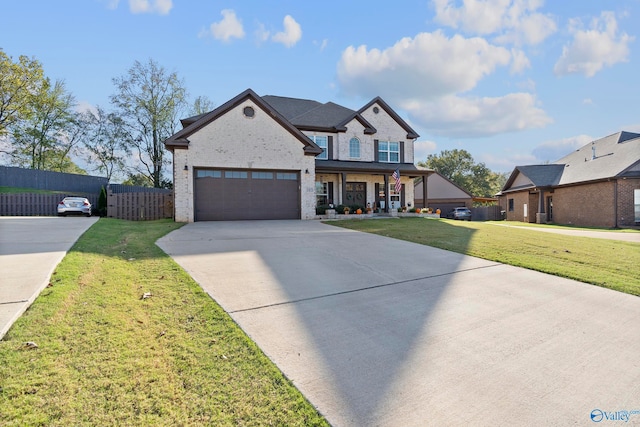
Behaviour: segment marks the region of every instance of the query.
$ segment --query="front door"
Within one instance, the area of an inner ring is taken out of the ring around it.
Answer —
[[[366,205],[366,183],[362,182],[346,182],[346,190],[345,199],[343,204],[347,206],[352,206],[356,205],[364,208]]]

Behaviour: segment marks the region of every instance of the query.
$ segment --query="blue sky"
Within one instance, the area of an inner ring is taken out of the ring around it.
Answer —
[[[249,87],[261,95],[276,95],[335,102],[356,110],[376,96],[381,96],[421,135],[417,143],[416,162],[446,149],[463,148],[494,171],[509,172],[517,165],[554,161],[592,140],[623,130],[640,132],[639,33],[640,0],[591,0],[569,1],[518,0],[407,0],[399,2],[328,1],[74,0],[22,0],[3,3],[0,48],[15,59],[23,54],[40,60],[47,76],[64,81],[81,106],[98,105],[109,109],[109,96],[116,91],[111,79],[124,75],[134,62],[151,59],[183,78],[192,100],[204,94],[218,106]]]

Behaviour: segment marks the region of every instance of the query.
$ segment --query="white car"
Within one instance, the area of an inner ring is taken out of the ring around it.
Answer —
[[[66,197],[58,203],[57,208],[57,212],[58,216],[65,216],[69,214],[84,215],[90,218],[92,210],[91,204],[87,198],[79,197]]]

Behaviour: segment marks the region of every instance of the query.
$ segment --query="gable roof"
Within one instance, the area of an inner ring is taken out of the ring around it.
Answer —
[[[564,164],[565,168],[559,183],[560,185],[618,177],[629,168],[640,162],[640,134],[622,131],[594,141],[580,148],[555,162],[555,164]]]
[[[514,170],[505,184],[501,193],[539,187],[551,187],[630,176],[640,176],[640,134],[622,131],[591,142],[558,160],[550,164],[540,165],[517,166]],[[531,182],[512,187],[520,175],[525,177]]]
[[[420,136],[380,97],[376,97],[359,110],[358,109],[358,114],[361,114],[373,105],[377,103],[388,114],[407,132],[407,139],[414,139]]]
[[[310,100],[267,95],[262,98],[295,126],[302,130],[312,130],[330,132],[343,132],[347,130],[345,125],[354,119],[358,120],[365,127],[365,133],[370,134],[375,133],[376,129],[357,112],[332,102],[322,103]]]
[[[258,107],[264,111],[304,145],[304,151],[306,155],[316,155],[321,153],[322,149],[293,125],[268,103],[267,103],[251,89],[248,89],[210,112],[184,120],[182,125],[186,124],[188,125],[164,141],[165,147],[172,151],[175,149],[186,149],[189,145],[189,137],[199,130],[239,105],[249,99]]]

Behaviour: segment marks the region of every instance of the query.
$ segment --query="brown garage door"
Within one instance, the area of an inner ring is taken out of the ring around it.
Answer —
[[[266,170],[260,171],[248,170],[195,169],[195,190],[194,194],[195,214],[195,221],[230,220],[287,219],[300,219],[300,201],[299,172]]]

